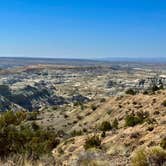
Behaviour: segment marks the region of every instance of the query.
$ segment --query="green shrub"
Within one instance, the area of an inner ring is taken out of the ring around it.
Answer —
[[[160,144],[161,147],[166,150],[166,137],[164,138],[163,138]]]
[[[100,101],[102,103],[106,101],[106,99],[105,98],[101,98]]]
[[[111,122],[105,121],[103,121],[99,127],[100,130],[103,131],[108,131],[112,129],[112,127],[110,123]]]
[[[132,127],[138,124],[142,123],[142,121],[139,117],[132,115],[127,115],[125,119],[125,126],[131,126]]]
[[[147,112],[140,111],[135,114],[132,113],[132,114],[126,116],[125,121],[125,126],[132,126],[132,127],[138,124],[140,124],[144,122],[144,121],[148,121],[149,117],[148,119],[149,115],[149,113]]]
[[[0,129],[0,158],[2,159],[12,155],[13,154],[21,154],[25,155],[25,154],[36,159],[42,155],[45,154],[51,153],[52,149],[56,147],[59,142],[56,138],[57,135],[52,131],[45,130],[40,127],[34,122],[30,123],[32,124],[27,124],[23,123],[26,118],[26,113],[24,112],[15,112],[10,111],[3,113],[0,118],[0,124],[1,128]]]
[[[25,112],[17,111],[19,112],[8,111],[6,112],[5,112],[1,115],[0,120],[0,128],[4,127],[5,126],[11,125],[11,124],[15,125],[19,125],[20,123],[26,119],[26,114]]]
[[[163,106],[166,107],[166,101],[165,99],[162,103]]]
[[[112,126],[114,129],[118,129],[118,125],[119,125],[117,118],[115,118],[112,124]]]
[[[93,148],[100,148],[101,142],[100,138],[98,137],[100,136],[95,135],[94,136],[88,137],[85,142],[84,148],[86,149]]]
[[[131,166],[148,166],[152,165],[157,166],[164,166],[166,163],[166,151],[161,148],[161,147],[156,146],[154,147],[148,148],[144,148],[137,150],[134,154],[131,159]]]

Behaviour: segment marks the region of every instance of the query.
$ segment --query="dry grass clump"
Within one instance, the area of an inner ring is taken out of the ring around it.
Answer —
[[[148,148],[143,148],[139,149],[136,151],[134,153],[131,159],[131,166],[154,166],[152,165],[157,166],[165,166],[166,162],[166,151],[160,147],[159,146],[156,146]]]

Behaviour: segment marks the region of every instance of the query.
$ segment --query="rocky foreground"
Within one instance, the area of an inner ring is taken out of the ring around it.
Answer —
[[[119,97],[115,97],[111,98],[104,102],[100,104],[96,110],[92,110],[88,108],[78,114],[82,117],[77,124],[73,125],[73,130],[80,130],[87,131],[68,139],[66,139],[59,144],[57,148],[53,150],[53,155],[57,161],[57,165],[68,165],[72,166],[77,165],[84,165],[115,166],[123,166],[130,165],[132,156],[137,149],[143,147],[149,147],[160,146],[161,141],[166,138],[166,106],[163,104],[166,100],[166,91],[159,91],[152,95],[147,95],[139,94],[134,96],[130,95]],[[99,146],[93,146],[87,149],[85,147],[86,141],[88,137],[93,137],[94,135],[99,137],[100,141],[101,141]],[[135,117],[140,114],[144,120],[140,122],[133,124],[127,124],[126,119],[127,115],[132,115]],[[119,125],[115,128],[106,128],[101,131],[99,126],[104,122],[108,122],[112,123],[116,117]],[[74,113],[69,113],[68,118],[74,117]],[[166,161],[166,155],[165,157],[165,163]]]

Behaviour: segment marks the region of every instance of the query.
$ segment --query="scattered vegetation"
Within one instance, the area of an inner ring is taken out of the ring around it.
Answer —
[[[35,112],[31,112],[27,113],[27,120],[32,121],[33,120],[37,120],[37,117],[38,113],[34,111]]]
[[[161,148],[162,147],[154,146],[156,147],[146,148],[142,148],[136,151],[132,157],[131,161],[131,165],[134,166],[148,166],[152,165],[159,166],[164,166],[166,162],[166,151]]]
[[[118,129],[119,122],[118,122],[117,118],[115,118],[112,124],[112,128],[117,129]]]
[[[108,131],[112,129],[112,127],[110,123],[111,122],[105,121],[103,121],[99,127],[100,130],[103,131]]]
[[[125,126],[131,126],[132,127],[138,124],[142,123],[142,120],[138,117],[134,115],[127,115],[125,119]]]
[[[49,154],[53,148],[54,148],[60,143],[59,139],[56,139],[56,134],[52,131],[45,130],[37,125],[36,123],[25,124],[24,122],[27,116],[25,112],[17,112],[9,111],[4,113],[3,113],[0,118],[0,157],[1,159],[5,158],[14,154],[17,154],[26,155],[33,158],[33,159],[37,159],[44,154]]]
[[[100,136],[95,135],[94,136],[88,137],[85,142],[84,148],[86,149],[93,148],[100,148],[101,142],[100,138],[98,137]]]
[[[166,150],[166,137],[164,138],[163,138],[160,144],[161,147]]]
[[[138,124],[140,124],[144,122],[148,117],[149,116],[148,112],[138,111],[140,112],[135,113],[137,114],[132,113],[132,114],[126,116],[125,121],[125,126],[131,126],[132,127]]]
[[[8,127],[10,125],[18,125],[23,121],[25,120],[27,115],[25,114],[27,113],[23,112],[19,111],[19,112],[8,111],[4,113],[3,113],[0,118],[0,129],[2,129],[4,127]]]

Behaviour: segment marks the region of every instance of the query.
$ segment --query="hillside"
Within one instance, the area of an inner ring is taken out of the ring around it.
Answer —
[[[80,112],[79,116],[82,117],[76,124],[72,125],[72,130],[78,130],[87,131],[81,133],[77,136],[64,140],[57,148],[53,150],[53,154],[55,158],[59,161],[59,165],[87,165],[86,162],[92,165],[112,165],[110,166],[119,165],[128,165],[130,162],[130,158],[134,150],[141,146],[145,146],[149,147],[159,145],[162,139],[166,137],[165,133],[166,129],[166,107],[162,104],[166,99],[166,91],[159,91],[155,94],[151,95],[147,95],[139,94],[134,96],[130,95],[119,97],[113,97],[109,99],[102,103],[98,103],[98,107],[95,111],[88,108]],[[101,144],[100,148],[96,148],[85,150],[84,145],[88,135],[90,136],[95,134],[102,138],[101,139]],[[98,128],[103,121],[113,122],[116,117],[119,124],[117,129],[111,129],[105,133],[105,137],[101,137],[102,131],[101,132]],[[144,114],[143,116],[147,116],[144,121],[133,126],[125,126],[125,119],[127,115],[131,115]],[[69,120],[74,119],[78,112],[71,112],[67,114]]]

